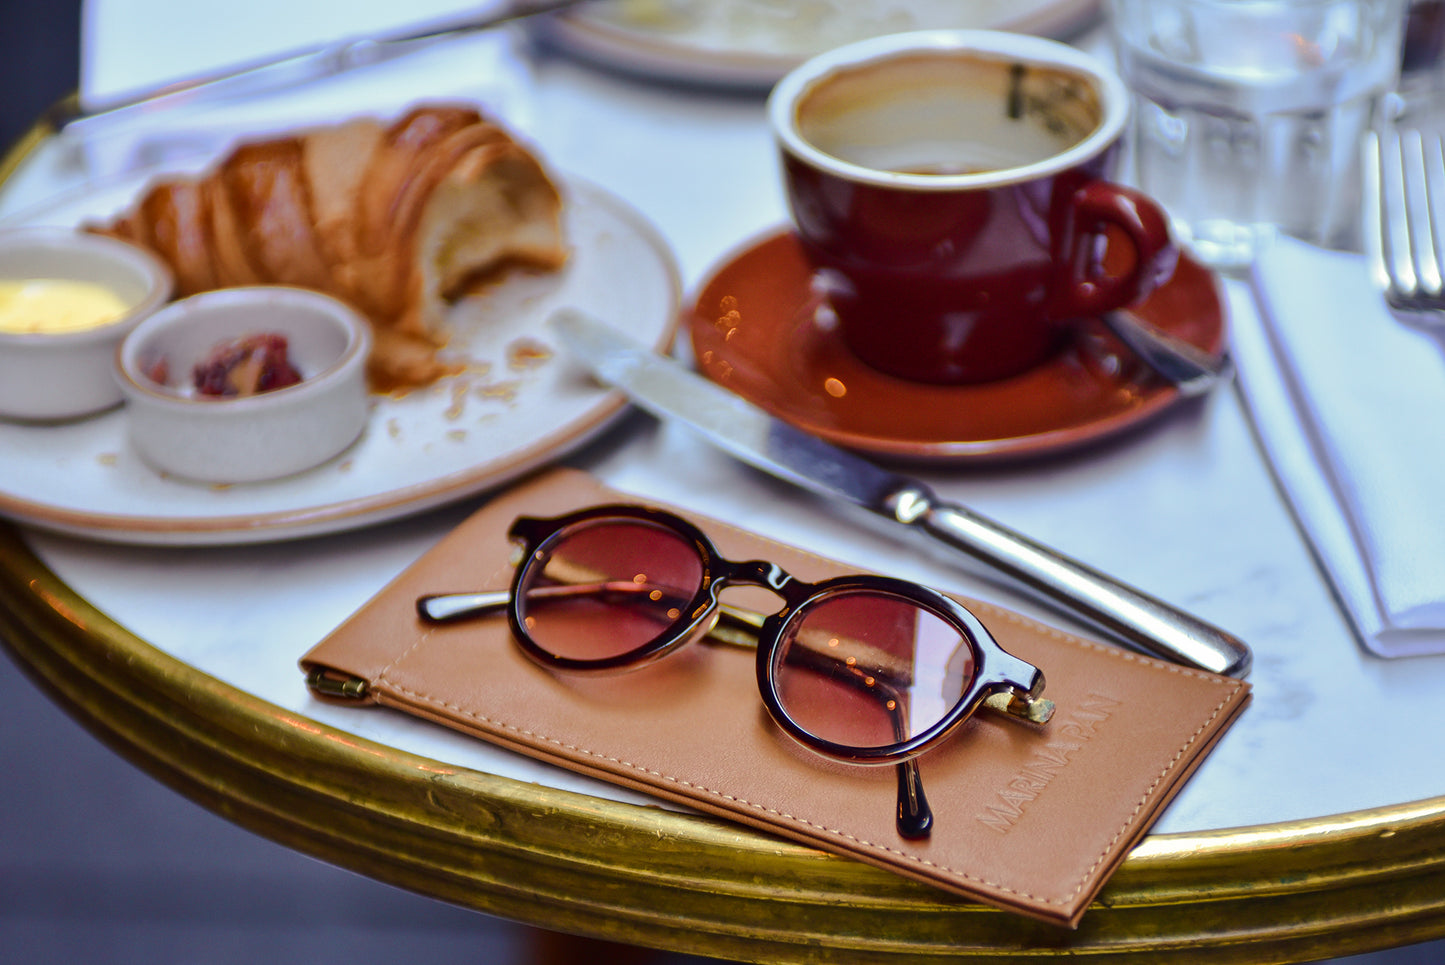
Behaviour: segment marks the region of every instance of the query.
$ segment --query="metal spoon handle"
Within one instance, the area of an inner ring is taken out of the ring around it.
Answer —
[[[1182,396],[1191,397],[1207,393],[1231,371],[1231,363],[1227,354],[1214,356],[1185,341],[1147,323],[1124,311],[1103,313],[1102,320],[1106,327],[1154,372],[1175,386]]]

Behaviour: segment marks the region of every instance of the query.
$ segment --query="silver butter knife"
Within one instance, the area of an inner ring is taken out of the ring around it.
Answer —
[[[63,102],[52,110],[49,120],[57,128],[74,126],[88,128],[203,100],[232,100],[277,92],[399,57],[426,46],[540,14],[557,12],[590,0],[506,0],[477,12],[412,25],[383,36],[345,38],[325,45],[288,52],[266,60],[230,66],[214,74],[178,81],[157,90],[88,108],[80,108],[74,100]]]
[[[611,326],[566,309],[549,320],[552,331],[573,356],[605,383],[624,390],[636,404],[660,417],[680,420],[703,434],[708,441],[754,467],[831,499],[844,501],[925,534],[998,570],[1040,598],[1066,609],[1126,643],[1176,663],[1234,677],[1246,677],[1251,665],[1251,650],[1235,636],[957,504],[940,500],[924,483],[887,470],[775,418],[735,394],[619,333]]]

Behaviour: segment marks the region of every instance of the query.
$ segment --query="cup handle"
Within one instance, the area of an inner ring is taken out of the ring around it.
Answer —
[[[1072,316],[1098,315],[1138,302],[1169,279],[1175,270],[1179,254],[1171,235],[1168,218],[1156,202],[1132,188],[1097,179],[1082,186],[1071,196],[1073,230],[1067,242],[1065,265],[1068,276],[1063,287],[1066,313]],[[1133,248],[1130,266],[1118,275],[1108,273],[1107,264],[1112,258],[1106,247],[1122,235]],[[1109,228],[1118,229],[1110,237]]]

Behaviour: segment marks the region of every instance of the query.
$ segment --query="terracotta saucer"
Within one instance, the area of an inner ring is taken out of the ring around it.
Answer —
[[[940,386],[909,382],[874,371],[852,356],[836,334],[834,318],[793,233],[783,230],[749,244],[727,259],[703,285],[683,322],[690,331],[697,367],[707,376],[785,420],[832,442],[871,454],[902,459],[968,461],[1058,452],[1109,437],[1160,413],[1181,398],[1171,386],[1158,379],[1097,323],[1086,324],[1070,345],[1039,367],[1007,380],[967,386]],[[1216,278],[1198,263],[1184,256],[1172,280],[1134,311],[1143,319],[1214,354],[1223,350],[1226,333],[1225,308]]]

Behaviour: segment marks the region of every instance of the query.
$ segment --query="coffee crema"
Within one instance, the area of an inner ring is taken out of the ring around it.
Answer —
[[[1026,63],[1011,57],[975,51],[920,52],[845,68],[816,81],[797,103],[795,117],[799,134],[821,151],[852,165],[901,174],[952,176],[1006,171],[1045,161],[1079,144],[1099,127],[1104,113],[1100,95],[1088,76],[1053,65]]]

